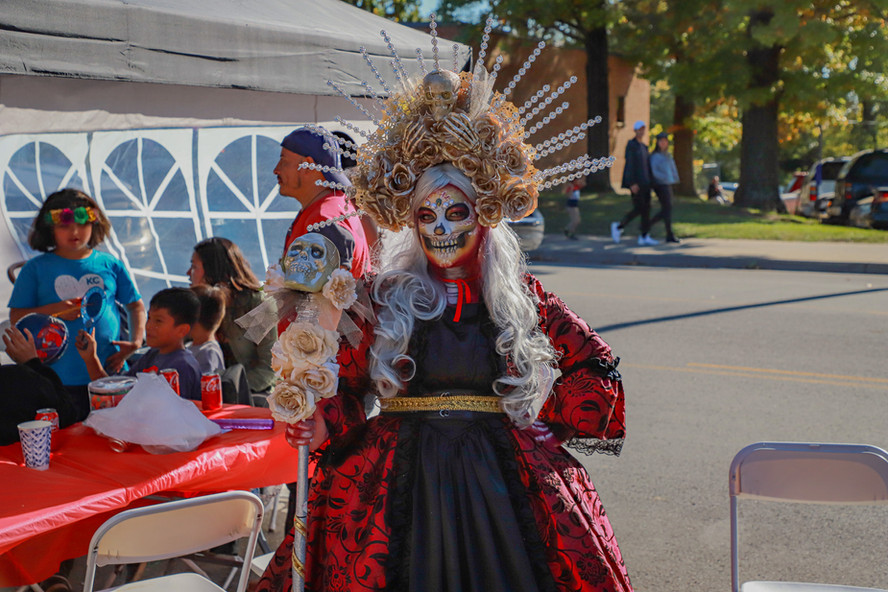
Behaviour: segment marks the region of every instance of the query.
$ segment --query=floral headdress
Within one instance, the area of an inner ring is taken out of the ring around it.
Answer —
[[[611,165],[614,158],[591,159],[585,155],[563,165],[543,170],[536,168],[533,162],[585,138],[586,129],[602,120],[597,117],[535,145],[528,144],[528,139],[569,108],[567,102],[561,103],[532,126],[527,125],[577,80],[575,76],[551,92],[548,84],[519,108],[507,98],[544,47],[542,41],[502,93],[492,90],[502,59],[498,58],[491,74],[484,69],[483,62],[492,22],[488,20],[477,64],[473,72],[456,72],[458,46],[454,46],[454,71],[442,68],[438,58],[436,27],[432,14],[431,29],[435,68],[427,73],[420,49],[416,49],[422,77],[418,82],[410,80],[387,34],[382,31],[393,57],[392,66],[401,87],[397,92],[389,89],[362,47],[362,54],[389,97],[382,99],[363,81],[364,88],[378,101],[383,116],[376,117],[332,82],[327,83],[378,125],[375,131],[368,133],[337,117],[340,123],[365,137],[366,141],[359,146],[339,139],[340,152],[355,159],[358,165],[347,172],[353,186],[347,187],[327,182],[318,183],[346,191],[362,211],[370,215],[380,227],[396,231],[412,225],[412,200],[416,182],[426,169],[445,162],[451,163],[469,178],[477,195],[475,206],[480,224],[493,228],[504,219],[519,220],[536,209],[539,190],[581,177]],[[322,170],[330,168],[306,163],[302,167]]]
[[[74,223],[81,224],[85,224],[96,221],[97,217],[93,208],[88,206],[81,206],[74,208],[63,208],[50,210],[44,214],[44,220],[47,225],[53,226],[61,224],[65,225]]]

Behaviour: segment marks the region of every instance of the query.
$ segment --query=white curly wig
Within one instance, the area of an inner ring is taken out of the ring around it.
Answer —
[[[557,359],[556,351],[540,329],[537,308],[538,300],[525,283],[526,261],[515,234],[506,223],[490,229],[481,247],[483,300],[497,329],[496,350],[499,355],[508,356],[514,366],[514,373],[498,377],[491,386],[493,392],[504,397],[504,409],[516,426],[526,427],[532,424],[549,393]],[[381,398],[389,398],[398,395],[415,373],[415,364],[407,351],[416,320],[440,319],[446,307],[446,296],[443,284],[429,275],[427,258],[422,250],[415,230],[410,228],[387,236],[380,261],[373,296],[380,305],[375,343],[371,346],[370,375]],[[457,186],[474,205],[476,196],[470,180],[451,164],[442,164],[426,170],[417,183],[413,201],[414,207],[434,191],[449,185]]]

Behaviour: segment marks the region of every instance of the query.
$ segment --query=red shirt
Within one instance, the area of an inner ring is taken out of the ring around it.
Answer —
[[[301,210],[291,225],[286,238],[283,252],[286,253],[292,241],[310,231],[306,228],[312,224],[331,219],[346,213],[350,213],[355,211],[342,192],[333,192],[307,205]],[[359,216],[353,216],[341,221],[336,224],[349,232],[353,238],[354,247],[351,254],[350,271],[355,278],[360,278],[370,270],[370,262],[369,249]],[[340,255],[343,261],[347,261],[348,253],[343,253],[340,247]]]

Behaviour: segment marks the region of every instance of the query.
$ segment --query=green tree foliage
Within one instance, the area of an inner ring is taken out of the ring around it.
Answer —
[[[741,142],[741,166],[740,189],[734,199],[741,205],[766,206],[779,203],[777,184],[781,112],[785,125],[796,114],[812,114],[823,123],[831,106],[854,94],[869,103],[885,96],[888,86],[883,73],[888,31],[883,15],[888,3],[884,0],[807,1],[795,0],[763,2],[753,9],[740,0],[726,2],[728,18],[745,34],[738,48],[744,50],[745,75],[743,88],[728,88],[737,98],[743,111],[743,138]]]
[[[766,208],[778,205],[779,164],[785,148],[798,141],[815,142],[817,150],[806,158],[822,153],[825,145],[820,130],[840,131],[842,117],[853,122],[855,107],[859,112],[855,135],[863,139],[867,148],[880,139],[879,113],[888,94],[888,82],[884,73],[888,38],[885,16],[888,0],[688,0],[625,0],[624,33],[633,33],[640,42],[632,43],[625,34],[620,36],[652,77],[664,77],[677,94],[696,106],[697,121],[715,105],[736,103],[742,123],[740,188],[734,203]],[[674,122],[677,127],[687,123],[687,119]]]
[[[718,100],[723,83],[719,71],[721,62],[726,61],[724,46],[719,40],[724,34],[715,14],[711,14],[714,3],[710,0],[622,0],[622,19],[617,24],[612,35],[613,46],[627,58],[639,64],[645,77],[653,83],[666,82],[670,89],[669,98],[671,105],[669,118],[651,122],[653,128],[658,124],[674,135],[674,154],[681,181],[677,191],[682,194],[695,194],[693,167],[695,147],[699,143],[694,126],[694,117],[701,106]],[[700,17],[704,14],[708,15],[705,21]]]
[[[398,22],[416,22],[421,20],[419,11],[421,0],[343,0],[346,2],[375,14]]]
[[[609,121],[608,80],[608,30],[619,17],[619,5],[605,0],[442,0],[441,13],[446,16],[463,13],[473,10],[487,12],[506,31],[521,36],[551,40],[584,49],[587,57],[586,73],[587,119],[600,116],[604,122]],[[608,125],[590,127],[587,138],[587,152],[594,156],[609,154]],[[607,175],[590,175],[586,188],[599,191],[609,191],[610,187]]]

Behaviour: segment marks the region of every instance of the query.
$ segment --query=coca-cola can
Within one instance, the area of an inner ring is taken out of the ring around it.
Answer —
[[[204,411],[210,411],[220,409],[222,405],[222,391],[221,378],[218,373],[204,373],[201,377],[201,396],[202,406]]]
[[[176,394],[180,396],[179,379],[179,375],[177,369],[168,368],[160,371],[160,373],[167,381]]]
[[[59,430],[59,414],[55,408],[41,408],[36,411],[35,420],[43,420],[51,422],[52,426],[52,432]]]

